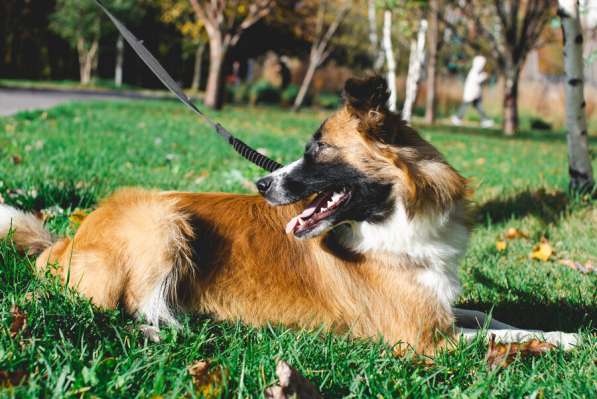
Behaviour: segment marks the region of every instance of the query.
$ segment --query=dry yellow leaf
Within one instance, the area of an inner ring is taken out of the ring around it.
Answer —
[[[555,348],[555,345],[535,339],[522,343],[495,343],[495,334],[492,334],[490,339],[486,356],[486,361],[490,368],[503,367],[507,367],[516,357],[539,356]]]
[[[529,256],[533,259],[544,261],[548,261],[551,256],[555,254],[554,250],[546,239],[542,239],[541,242],[534,246],[532,251]]]
[[[217,398],[222,396],[222,391],[228,378],[228,372],[220,366],[212,367],[209,361],[205,360],[199,360],[187,367],[188,372],[191,377],[195,391],[199,397],[208,398]]]
[[[510,228],[506,231],[505,238],[509,240],[520,238],[528,238],[528,234],[516,228]]]
[[[502,251],[504,251],[507,247],[507,243],[505,241],[501,240],[500,240],[496,242],[496,249],[501,252]]]
[[[69,217],[69,221],[70,221],[72,226],[74,227],[78,227],[83,221],[87,216],[89,212],[80,209],[76,209]]]

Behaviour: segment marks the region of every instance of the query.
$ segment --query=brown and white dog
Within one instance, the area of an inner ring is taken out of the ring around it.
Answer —
[[[447,163],[438,151],[386,107],[388,96],[385,81],[379,77],[347,81],[345,89],[345,105],[323,123],[307,145],[302,158],[256,182],[262,196],[210,193],[160,192],[125,188],[112,195],[84,220],[74,237],[55,240],[35,217],[7,206],[0,206],[0,237],[5,236],[12,225],[17,248],[39,254],[36,264],[42,271],[49,264],[58,264],[55,273],[99,307],[112,308],[119,306],[152,324],[166,323],[176,325],[176,311],[206,312],[218,319],[237,320],[256,326],[272,323],[301,328],[314,328],[322,325],[333,332],[348,332],[356,337],[379,337],[400,349],[410,346],[420,353],[431,353],[461,336],[471,340],[477,330],[455,329],[455,311],[451,306],[461,290],[456,268],[466,248],[470,226],[467,216],[467,181]],[[502,338],[518,339],[529,334],[497,322],[490,323]],[[482,313],[456,310],[463,324],[484,323]],[[577,337],[559,334],[547,338],[570,346]]]

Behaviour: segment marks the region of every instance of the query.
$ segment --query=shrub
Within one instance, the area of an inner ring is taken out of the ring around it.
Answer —
[[[534,130],[551,130],[553,125],[549,123],[540,118],[536,117],[534,117],[530,119],[530,128]]]
[[[323,108],[328,109],[334,109],[338,108],[341,104],[341,100],[340,96],[335,93],[325,92],[321,92],[317,97],[315,104]]]
[[[281,99],[282,105],[287,106],[291,106],[294,102],[297,96],[300,89],[297,85],[293,84],[289,84],[282,92],[281,95]]]
[[[227,86],[226,90],[226,94],[228,101],[241,104],[243,103],[247,103],[249,100],[250,85],[246,83],[242,83],[237,85]]]
[[[261,80],[252,85],[249,91],[249,95],[250,103],[253,105],[261,103],[268,103],[266,104],[278,103],[280,100],[280,90],[272,85],[267,81]]]

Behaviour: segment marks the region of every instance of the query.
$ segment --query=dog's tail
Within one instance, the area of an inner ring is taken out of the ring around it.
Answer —
[[[17,249],[22,252],[27,252],[33,255],[39,254],[54,243],[57,239],[43,226],[43,221],[32,214],[27,213],[5,204],[0,204],[0,239],[4,239],[12,230],[13,234],[12,237]]]

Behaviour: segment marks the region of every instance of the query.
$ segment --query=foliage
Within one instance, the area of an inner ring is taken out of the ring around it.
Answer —
[[[252,85],[249,92],[249,100],[252,105],[261,104],[267,104],[278,103],[280,99],[280,89],[274,87],[271,83],[266,80],[259,80]]]
[[[341,104],[341,100],[340,96],[336,93],[324,92],[320,92],[316,98],[315,104],[325,109],[334,109],[338,108]]]
[[[241,84],[227,86],[228,96],[228,100],[233,102],[237,104],[244,104],[248,103],[250,99],[250,95],[251,85],[248,83],[239,83]]]
[[[185,40],[194,46],[208,41],[207,35],[204,24],[201,20],[197,19],[193,10],[188,0],[159,0],[158,4],[159,4],[161,12],[161,20],[166,23],[174,25]]]
[[[94,40],[99,40],[101,32],[101,11],[93,1],[67,0],[56,0],[56,10],[50,17],[50,28],[68,41],[74,48],[80,39],[90,42]]]
[[[291,106],[294,102],[297,96],[299,91],[299,87],[296,85],[291,83],[285,88],[283,90],[280,97],[281,97],[281,101],[282,105],[287,106]]]

